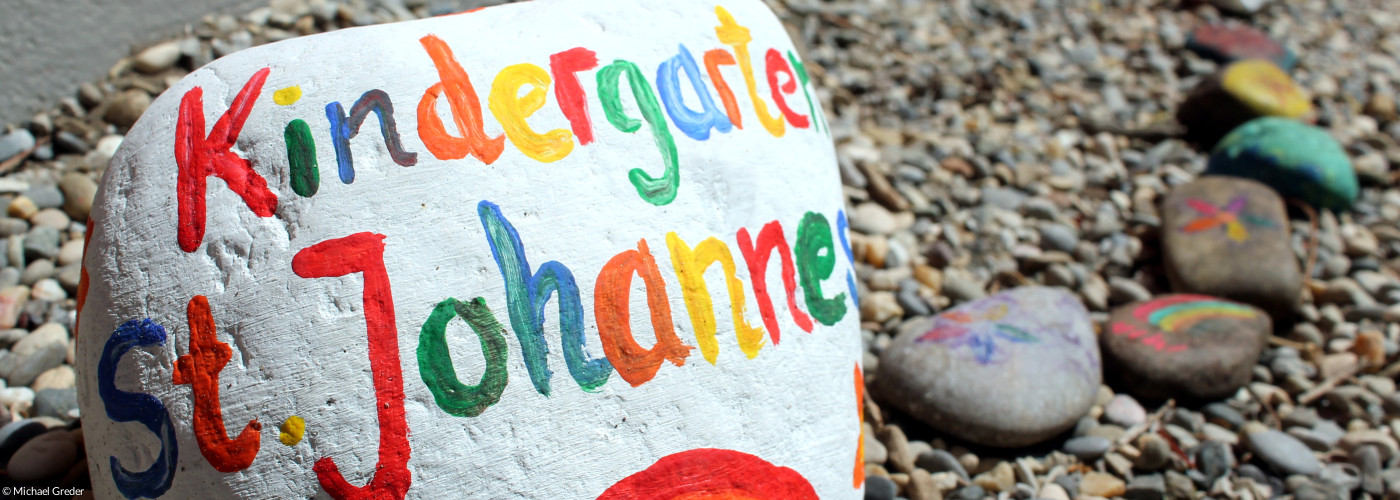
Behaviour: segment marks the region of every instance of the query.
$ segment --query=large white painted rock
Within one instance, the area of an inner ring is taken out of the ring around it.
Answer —
[[[860,498],[860,339],[840,188],[832,145],[814,90],[783,28],[759,0],[541,0],[423,21],[340,31],[244,50],[193,73],[156,100],[133,128],[106,172],[92,212],[81,290],[76,364],[92,480],[98,498],[673,498],[720,492],[751,498]]]

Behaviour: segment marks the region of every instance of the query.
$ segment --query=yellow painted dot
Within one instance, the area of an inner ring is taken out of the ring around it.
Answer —
[[[294,415],[287,418],[280,426],[279,440],[285,445],[293,446],[300,442],[303,437],[305,429],[305,422],[303,418],[299,416]]]
[[[274,102],[279,105],[289,105],[298,101],[302,97],[302,92],[299,85],[293,85],[279,90],[274,93]]]

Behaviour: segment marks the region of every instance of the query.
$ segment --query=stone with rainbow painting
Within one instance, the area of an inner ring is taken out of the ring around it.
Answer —
[[[815,86],[780,21],[758,0],[536,0],[425,20],[343,30],[265,45],[220,58],[172,85],[130,130],[105,173],[90,216],[77,309],[75,364],[92,491],[99,498],[310,498],[769,499],[862,498],[860,320],[836,156]]]
[[[1266,311],[1275,321],[1284,321],[1291,317],[1299,301],[1302,287],[1302,274],[1289,242],[1289,224],[1282,199],[1269,187],[1251,180],[1224,176],[1207,176],[1174,188],[1161,203],[1162,221],[1161,237],[1164,267],[1173,292],[1216,296],[1256,306]]]
[[[1121,306],[1113,311],[1100,339],[1104,363],[1105,377],[1140,399],[1161,400],[1172,398],[1185,402],[1207,402],[1226,398],[1251,380],[1252,369],[1267,341],[1271,327],[1270,317],[1259,309],[1243,304],[1205,295],[1173,294]]]
[[[1076,296],[1062,288],[1021,287],[966,303],[935,316],[908,322],[881,355],[876,384],[880,397],[929,425],[956,438],[990,446],[1005,447],[1024,446],[1044,441],[1071,427],[1092,405],[1102,378],[1099,350],[1086,309]]]

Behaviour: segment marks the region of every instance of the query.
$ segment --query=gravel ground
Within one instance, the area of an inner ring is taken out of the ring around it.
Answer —
[[[767,0],[800,42],[829,119],[847,195],[860,298],[867,384],[877,385],[881,355],[901,326],[1002,289],[1041,284],[1072,290],[1100,327],[1114,307],[1171,292],[1162,260],[1158,201],[1205,170],[1208,155],[1181,140],[1172,114],[1194,87],[1220,67],[1184,49],[1192,28],[1226,18],[1220,7],[1260,4],[1255,1],[1005,0],[871,1]],[[1291,76],[1311,97],[1317,125],[1326,129],[1349,154],[1361,181],[1362,195],[1349,213],[1320,212],[1316,225],[1295,213],[1289,251],[1306,268],[1310,251],[1316,254],[1294,325],[1271,337],[1247,384],[1232,397],[1206,404],[1140,403],[1106,371],[1092,407],[1065,434],[1031,447],[1004,449],[981,447],[933,430],[878,396],[867,400],[865,446],[866,498],[956,499],[1005,498],[1299,498],[1400,497],[1400,399],[1395,382],[1400,366],[1400,197],[1391,164],[1400,161],[1400,124],[1394,96],[1400,77],[1400,18],[1384,0],[1266,2],[1253,14],[1227,16],[1264,31],[1299,55]],[[211,59],[257,44],[346,27],[444,14],[462,9],[455,2],[277,0],[243,17],[209,17],[175,38],[115,63],[107,76],[26,123],[0,130],[0,242],[0,424],[0,464],[8,464],[0,483],[86,486],[88,480],[75,395],[71,333],[82,238],[96,181],[128,128],[164,88]]]

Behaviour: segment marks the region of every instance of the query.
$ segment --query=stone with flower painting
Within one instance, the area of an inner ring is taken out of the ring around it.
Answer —
[[[1299,300],[1302,287],[1302,274],[1289,242],[1289,226],[1283,201],[1278,194],[1267,186],[1251,180],[1224,176],[1207,176],[1174,188],[1162,202],[1163,225],[1161,235],[1165,268],[1173,291],[1215,296],[1256,306],[1280,322],[1291,317]]]
[[[1186,140],[1208,150],[1235,128],[1253,119],[1264,116],[1275,116],[1293,119],[1302,119],[1313,111],[1309,97],[1285,72],[1272,62],[1264,59],[1248,59],[1232,63],[1199,83],[1178,109],[1176,118],[1186,128]]]
[[[1160,400],[1172,398],[1182,401],[1202,402],[1213,401],[1228,397],[1251,380],[1252,370],[1269,336],[1272,321],[1265,312],[1247,305],[1204,295],[1174,294],[1121,306],[1113,312],[1100,340],[1106,377],[1139,399]]]
[[[1256,180],[1268,185],[1285,197],[1297,199],[1316,208],[1337,211],[1349,209],[1358,197],[1359,187],[1357,175],[1345,150],[1326,130],[1289,119],[1271,116],[1254,119],[1234,129],[1214,147],[1206,173],[1242,177]]]
[[[1025,286],[964,304],[936,316],[909,322],[882,354],[876,385],[880,397],[945,434],[979,444],[1000,447],[1022,446],[1041,442],[1070,428],[1091,407],[1102,378],[1099,350],[1085,306],[1072,294],[1057,288]]]

